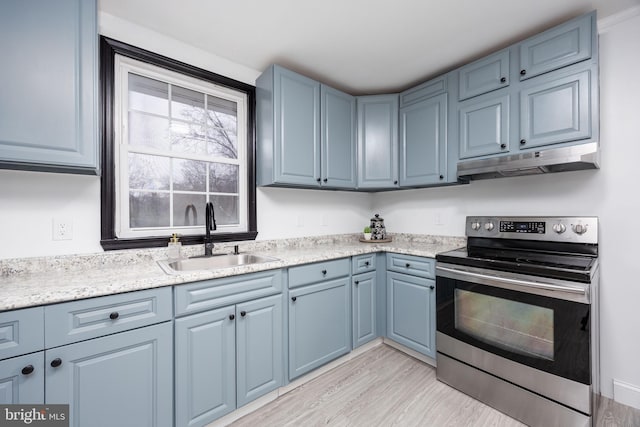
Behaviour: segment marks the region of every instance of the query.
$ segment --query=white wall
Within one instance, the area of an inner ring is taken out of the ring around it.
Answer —
[[[600,36],[601,66],[601,124],[602,170],[474,182],[466,186],[370,194],[262,188],[257,192],[259,239],[266,239],[310,235],[358,232],[374,211],[382,214],[389,231],[452,235],[464,235],[463,223],[466,215],[488,214],[567,215],[595,215],[600,217],[601,233],[601,327],[603,394],[613,398],[613,378],[640,387],[640,342],[635,314],[640,296],[637,262],[639,254],[633,239],[637,237],[631,221],[640,217],[640,197],[636,188],[640,180],[640,144],[637,127],[640,122],[640,81],[636,72],[640,69],[640,16],[632,17],[610,26]],[[95,177],[11,171],[0,171],[0,215],[4,244],[0,245],[0,259],[7,258],[93,252],[100,251],[100,200],[99,179]],[[100,33],[252,84],[257,72],[108,16],[100,14]],[[52,218],[71,218],[73,222],[73,241],[52,241]],[[620,401],[640,407],[640,393],[614,396]]]
[[[640,336],[637,315],[640,296],[638,234],[635,224],[640,216],[640,111],[640,17],[636,8],[635,16],[603,29],[601,24],[600,44],[601,170],[479,181],[460,187],[417,190],[379,194],[375,197],[373,210],[378,211],[385,217],[385,225],[390,231],[456,235],[464,235],[464,223],[466,215],[571,215],[598,216],[600,220],[601,264],[601,369],[603,394],[613,398],[613,378],[640,387]],[[617,400],[640,408],[640,392],[622,394],[623,390],[618,390]]]

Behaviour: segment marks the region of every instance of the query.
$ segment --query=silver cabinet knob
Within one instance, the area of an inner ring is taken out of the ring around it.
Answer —
[[[577,234],[580,235],[584,234],[587,230],[587,225],[579,224],[577,224],[572,226],[573,231]]]
[[[489,222],[485,224],[484,227],[487,231],[492,231],[494,228],[494,224],[491,222]]]
[[[480,225],[481,226],[479,222],[475,222],[471,223],[471,228],[476,231],[480,229]]]
[[[566,231],[566,227],[564,224],[558,223],[559,224],[554,224],[552,228],[554,232],[558,233],[556,234],[561,234],[565,232]]]

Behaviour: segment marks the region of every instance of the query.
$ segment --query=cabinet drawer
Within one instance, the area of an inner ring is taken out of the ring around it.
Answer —
[[[388,253],[387,256],[387,270],[428,278],[435,278],[435,260],[433,259],[407,255]]]
[[[263,272],[226,278],[198,282],[186,285],[174,286],[175,306],[175,315],[178,316],[207,310],[278,293],[282,290],[282,270],[271,270]]]
[[[0,359],[3,359],[44,349],[44,320],[43,307],[35,307],[26,309],[4,312],[0,313]]]
[[[171,287],[161,288],[69,302],[45,307],[45,327],[46,347],[49,348],[145,326],[172,319],[171,292]]]
[[[352,274],[358,274],[377,270],[376,269],[376,253],[369,254],[356,256],[352,257]]]
[[[340,259],[293,267],[289,269],[289,288],[295,287],[346,276],[350,274],[350,258]]]

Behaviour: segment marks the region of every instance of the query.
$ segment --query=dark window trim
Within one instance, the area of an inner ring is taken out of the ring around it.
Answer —
[[[251,85],[204,70],[131,45],[101,36],[100,41],[100,113],[102,174],[101,181],[101,244],[104,250],[157,247],[166,246],[170,237],[130,238],[117,238],[115,234],[115,210],[116,204],[115,193],[114,132],[114,79],[115,75],[114,64],[116,54],[139,60],[173,71],[247,93],[247,140],[248,228],[248,232],[213,234],[214,240],[220,242],[253,240],[257,237],[255,153],[255,87]],[[204,235],[181,236],[182,243],[187,245],[204,243]]]

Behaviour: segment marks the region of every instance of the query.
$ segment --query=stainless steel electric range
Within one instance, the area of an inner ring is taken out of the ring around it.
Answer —
[[[593,217],[466,217],[467,247],[437,255],[436,276],[437,333],[436,338],[438,379],[531,426],[584,426],[592,424],[599,394],[598,281],[598,219]]]

